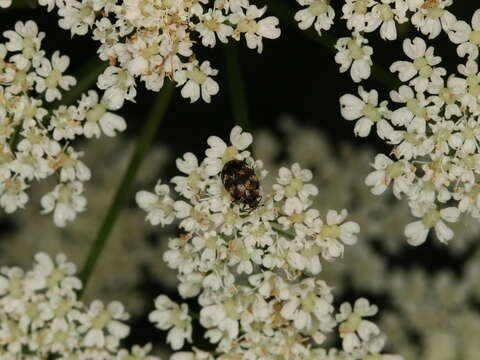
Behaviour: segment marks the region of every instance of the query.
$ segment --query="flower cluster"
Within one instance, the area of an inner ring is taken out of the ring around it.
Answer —
[[[28,200],[27,189],[32,181],[39,180],[55,175],[58,184],[41,199],[44,214],[53,212],[55,225],[62,227],[75,218],[77,213],[85,209],[86,201],[83,195],[83,183],[91,178],[90,169],[81,161],[82,153],[75,150],[70,142],[83,135],[87,138],[100,135],[115,136],[116,131],[123,131],[127,127],[124,119],[110,111],[110,105],[93,90],[83,95],[76,105],[58,105],[52,107],[51,103],[62,98],[62,91],[66,91],[76,84],[75,78],[64,74],[70,63],[68,56],[62,55],[57,51],[49,58],[40,47],[45,34],[39,31],[35,21],[24,22],[15,23],[15,29],[3,32],[8,42],[0,45],[0,205],[8,214],[24,207]]]
[[[340,72],[350,71],[350,76],[355,83],[370,78],[371,72],[373,48],[369,44],[366,34],[378,31],[381,38],[386,41],[392,41],[397,39],[397,26],[409,21],[423,34],[432,39],[438,36],[442,30],[446,32],[455,28],[456,19],[454,15],[445,8],[453,4],[453,0],[345,0],[342,9],[342,19],[346,19],[346,25],[352,36],[339,38],[335,46],[337,53],[334,60],[340,65]],[[333,23],[335,14],[329,0],[296,0],[303,8],[295,14],[295,18],[299,23],[299,27],[304,30],[314,25],[320,36],[322,30],[329,30]],[[457,37],[459,43],[467,43],[471,28],[464,24],[456,27],[463,35]],[[471,48],[467,46],[461,51],[468,52]]]
[[[404,234],[411,245],[423,244],[432,228],[440,242],[446,243],[454,237],[454,232],[448,224],[457,222],[460,216],[468,214],[480,220],[480,188],[478,177],[480,170],[480,156],[478,142],[480,138],[479,122],[480,87],[478,64],[480,37],[480,10],[476,11],[470,24],[459,20],[446,8],[454,2],[450,0],[407,1],[403,0],[346,0],[342,10],[352,36],[339,39],[336,45],[338,52],[335,57],[341,72],[349,70],[353,81],[359,82],[370,77],[373,51],[364,35],[378,29],[383,40],[393,40],[397,38],[397,25],[409,21],[424,35],[431,39],[438,37],[443,31],[456,46],[458,55],[466,60],[458,66],[458,74],[447,73],[446,69],[440,66],[442,58],[421,36],[403,40],[403,50],[407,59],[394,62],[390,67],[391,73],[397,73],[403,85],[389,94],[392,104],[379,98],[378,93],[375,89],[369,91],[360,86],[357,95],[349,94],[340,97],[341,113],[346,120],[355,121],[354,134],[365,138],[374,129],[378,137],[392,147],[389,154],[378,154],[373,161],[374,170],[365,181],[375,195],[381,194],[391,185],[396,198],[406,197],[413,216],[419,219],[405,226]],[[301,5],[309,6],[296,14],[300,28],[306,28],[314,24],[318,31],[329,29],[333,20],[334,12],[328,2],[323,0],[301,1]]]
[[[98,86],[103,89],[110,103],[120,107],[124,100],[134,101],[136,94],[136,78],[140,79],[149,90],[158,91],[162,88],[166,76],[182,87],[181,94],[192,102],[197,101],[200,97],[206,102],[210,102],[211,96],[217,94],[219,87],[213,76],[217,75],[217,70],[212,68],[209,61],[199,62],[192,47],[196,41],[206,47],[214,47],[218,41],[225,43],[231,38],[237,41],[244,37],[248,47],[263,52],[263,38],[274,39],[279,37],[278,19],[272,16],[264,17],[267,7],[260,8],[251,4],[249,0],[199,0],[159,1],[153,0],[141,1],[137,0],[109,1],[98,0],[64,1],[47,0],[39,2],[50,10],[57,6],[60,27],[71,31],[72,35],[84,35],[93,28],[93,38],[101,43],[98,51],[100,58],[105,61],[109,61],[110,65],[98,79]]]
[[[340,100],[342,115],[346,120],[355,120],[355,134],[366,137],[374,127],[379,137],[393,148],[389,156],[378,153],[373,164],[374,170],[366,179],[366,184],[371,187],[374,194],[382,194],[391,184],[396,197],[406,196],[413,215],[420,219],[405,226],[405,234],[410,244],[419,245],[425,241],[430,229],[434,229],[438,240],[448,242],[455,235],[447,223],[457,221],[460,215],[465,214],[480,220],[479,174],[480,170],[480,156],[478,142],[480,138],[479,117],[479,73],[476,61],[478,50],[469,42],[459,42],[464,31],[470,31],[472,40],[475,34],[461,23],[447,32],[453,41],[460,44],[457,49],[460,55],[468,55],[466,62],[458,66],[458,74],[448,74],[444,68],[440,67],[441,57],[435,55],[434,49],[419,37],[404,40],[403,48],[408,60],[394,62],[389,69],[393,72],[398,72],[399,79],[406,84],[389,94],[393,105],[385,101],[379,103],[377,90],[367,91],[360,87],[358,96],[349,94],[342,96]],[[476,11],[472,26],[477,26],[480,10]]]
[[[85,191],[89,206],[89,210],[85,212],[65,228],[52,226],[50,217],[38,216],[38,209],[34,206],[28,206],[22,213],[0,216],[0,222],[10,225],[3,228],[13,228],[15,231],[3,231],[0,235],[0,265],[26,267],[31,265],[31,259],[38,252],[45,251],[51,254],[62,252],[75,264],[83,264],[94,239],[91,230],[99,227],[121,178],[117,175],[126,168],[134,144],[122,137],[108,138],[104,137],[96,141],[90,141],[79,143],[79,150],[85,153],[84,161],[91,165],[90,169],[95,176],[85,184]],[[149,301],[139,289],[145,279],[146,269],[152,278],[162,281],[162,286],[168,289],[176,286],[176,280],[173,271],[168,269],[162,261],[158,261],[158,255],[167,247],[167,242],[162,240],[170,235],[165,232],[159,232],[143,220],[143,214],[135,207],[127,207],[123,211],[112,233],[113,240],[108,244],[108,250],[104,253],[82,297],[87,302],[97,298],[106,301],[119,300],[133,316],[142,312]],[[140,188],[154,182],[158,170],[163,171],[169,158],[166,146],[155,146],[145,155],[145,160],[136,177],[135,187]],[[40,199],[50,186],[45,181],[30,188],[29,197],[33,203]],[[103,154],[108,161],[96,161],[99,154]],[[123,269],[121,274],[110,269]],[[155,162],[155,168],[149,165]]]
[[[328,137],[312,126],[298,125],[288,118],[283,118],[279,127],[284,136],[280,141],[269,131],[264,130],[256,134],[253,152],[264,160],[266,167],[272,170],[280,166],[279,159],[286,163],[298,161],[313,170],[313,181],[322,191],[315,197],[314,206],[321,210],[330,207],[345,207],[362,228],[362,240],[345,252],[343,262],[325,263],[320,274],[328,283],[335,284],[335,296],[344,297],[353,292],[367,295],[373,299],[380,299],[389,304],[390,309],[380,313],[378,322],[387,335],[389,348],[402,355],[408,360],[450,360],[455,359],[474,360],[478,357],[479,345],[475,335],[479,330],[480,321],[477,306],[480,296],[480,247],[478,243],[479,227],[476,219],[464,217],[455,225],[456,239],[446,248],[439,242],[429,242],[429,254],[437,260],[437,254],[441,254],[443,261],[436,261],[435,267],[442,269],[425,271],[418,267],[416,255],[404,257],[409,245],[401,240],[404,225],[410,216],[407,201],[392,201],[393,195],[374,196],[358,179],[366,177],[370,170],[368,164],[375,151],[366,147],[354,147],[344,144],[333,146],[327,141]],[[449,268],[454,260],[456,264],[455,274]]]
[[[169,187],[159,181],[154,192],[140,191],[137,195],[137,204],[147,212],[147,220],[154,224],[168,225],[178,218],[181,235],[169,240],[169,249],[164,254],[164,259],[171,268],[176,269],[180,283],[177,289],[183,298],[197,297],[200,307],[199,322],[206,330],[205,335],[212,344],[216,344],[215,356],[260,359],[286,358],[291,359],[402,359],[394,355],[381,355],[386,338],[374,323],[364,318],[374,315],[378,310],[365,299],[356,300],[354,307],[345,303],[336,315],[331,287],[317,275],[322,271],[322,263],[342,257],[345,244],[354,245],[359,228],[355,222],[346,221],[347,211],[328,210],[325,219],[311,206],[318,189],[311,183],[312,173],[296,164],[280,169],[275,183],[270,191],[260,185],[258,190],[262,199],[257,207],[241,201],[253,182],[245,184],[236,177],[240,174],[229,174],[237,183],[228,192],[219,176],[226,163],[236,159],[255,171],[261,184],[268,177],[261,161],[253,159],[247,149],[252,142],[252,136],[237,126],[230,133],[230,144],[215,136],[209,137],[206,158],[200,161],[191,152],[176,161],[181,174],[171,180],[182,200],[173,200]],[[163,330],[169,329],[168,340],[175,351],[181,349],[185,341],[190,341],[192,332],[191,315],[186,304],[179,305],[162,295],[156,301],[156,310],[150,314],[150,320]],[[215,359],[213,355],[194,348],[194,352],[177,352],[173,359]],[[342,349],[329,348],[326,341],[336,334],[343,340]],[[231,200],[234,194],[240,201]]]
[[[67,261],[64,255],[57,255],[54,261],[46,253],[37,253],[32,271],[25,272],[19,267],[3,267],[0,271],[0,354],[2,359],[8,360],[32,358],[59,359],[127,360],[133,358],[141,360],[160,360],[148,354],[151,347],[148,343],[145,347],[136,346],[130,351],[119,348],[119,341],[129,335],[129,327],[123,322],[129,318],[120,302],[115,302],[105,305],[100,301],[93,301],[88,307],[77,299],[77,292],[82,286],[80,280],[75,277],[75,266]]]

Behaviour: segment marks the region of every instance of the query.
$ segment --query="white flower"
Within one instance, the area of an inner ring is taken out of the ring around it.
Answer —
[[[0,0],[0,7],[5,8],[7,8],[11,6],[12,0]]]
[[[173,183],[176,184],[175,190],[185,197],[190,198],[201,189],[203,189],[205,184],[204,175],[203,171],[199,166],[198,160],[194,154],[189,152],[184,154],[183,159],[180,158],[176,160],[177,169],[188,176],[175,176],[172,180]]]
[[[85,211],[86,201],[85,197],[82,195],[83,191],[83,184],[78,181],[59,184],[53,190],[42,197],[41,202],[43,208],[42,213],[47,213],[54,212],[54,222],[57,226],[62,227],[66,226],[67,222],[74,220],[78,212]]]
[[[108,104],[109,109],[117,110],[122,107],[125,100],[133,101],[136,95],[135,82],[134,77],[126,71],[114,66],[108,66],[103,73],[98,76],[97,83],[98,88],[105,90],[104,97],[105,103]]]
[[[0,204],[4,209],[6,213],[11,213],[15,212],[19,208],[23,208],[28,200],[28,196],[24,190],[28,187],[22,178],[8,178],[0,183]]]
[[[344,350],[348,353],[353,353],[360,345],[362,340],[366,341],[379,334],[380,332],[379,328],[373,322],[362,319],[365,317],[369,317],[374,315],[378,312],[378,308],[374,305],[371,305],[367,299],[363,298],[360,298],[355,301],[354,307],[352,312],[352,306],[348,303],[343,303],[340,307],[340,313],[336,315],[337,321],[341,322],[339,329],[339,335],[343,338],[342,345]]]
[[[85,35],[93,24],[95,19],[95,13],[94,9],[91,4],[87,2],[75,1],[66,1],[65,6],[59,8],[58,15],[62,18],[57,22],[61,28],[66,30],[70,30],[72,35]]]
[[[287,204],[291,198],[297,198],[306,203],[310,196],[316,196],[318,192],[317,186],[307,183],[312,181],[313,176],[311,171],[307,169],[302,169],[298,163],[294,163],[290,169],[283,167],[279,169],[277,183],[273,185],[273,189],[276,191],[275,196],[275,200],[278,201],[282,200],[283,198],[287,198]]]
[[[154,323],[157,328],[164,330],[170,329],[167,336],[167,341],[171,346],[173,350],[178,350],[183,347],[185,340],[191,343],[192,339],[191,340],[192,331],[191,318],[188,314],[188,304],[183,304],[179,305],[172,301],[166,295],[160,295],[155,300],[155,304],[156,310],[149,314],[149,320]]]
[[[145,191],[139,191],[136,195],[136,202],[142,209],[148,213],[146,219],[148,221],[153,225],[161,224],[162,226],[172,223],[175,217],[174,206],[174,201],[170,198],[169,193],[170,191],[168,185],[162,184],[160,179],[155,187],[155,194]]]
[[[354,133],[358,136],[365,137],[369,135],[372,125],[376,125],[377,134],[382,139],[389,139],[393,137],[394,130],[390,124],[385,118],[388,118],[390,113],[387,107],[387,101],[378,104],[378,94],[376,90],[374,90],[367,92],[360,86],[358,91],[361,98],[349,94],[344,95],[340,98],[341,114],[347,120],[357,120],[354,130]]]
[[[471,22],[471,26],[467,23],[463,21],[458,21],[454,23],[448,32],[449,38],[453,43],[458,44],[457,51],[458,55],[463,57],[467,54],[471,60],[478,58],[479,52],[478,48],[480,45],[480,9],[477,9],[473,15]]]
[[[15,31],[9,30],[4,32],[3,35],[9,40],[5,45],[8,51],[12,52],[17,51],[21,51],[21,53],[13,55],[10,59],[16,64],[19,69],[26,69],[30,64],[32,60],[40,60],[44,54],[40,50],[41,42],[45,36],[45,33],[38,31],[38,27],[35,22],[30,20],[24,23],[20,21],[15,23]]]
[[[104,347],[107,349],[112,350],[118,346],[119,341],[127,336],[130,332],[129,327],[121,322],[129,319],[129,315],[124,312],[124,308],[122,304],[118,302],[111,302],[105,307],[103,303],[97,300],[96,300],[91,303],[85,316],[80,318],[82,325],[81,327],[85,334],[83,341],[83,345],[89,347]]]
[[[236,126],[231,130],[230,137],[230,141],[232,145],[228,146],[223,140],[216,136],[212,136],[207,139],[207,142],[210,147],[205,151],[206,157],[205,162],[206,166],[205,170],[207,174],[211,176],[219,173],[222,169],[224,164],[229,161],[235,159],[243,160],[251,154],[247,151],[243,151],[251,144],[253,139],[251,134],[247,132],[244,132],[240,126]]]
[[[365,180],[365,184],[371,188],[371,192],[375,195],[380,195],[385,191],[393,180],[393,191],[396,197],[400,198],[402,193],[409,193],[409,189],[411,184],[413,174],[410,171],[408,164],[404,161],[397,161],[395,162],[383,154],[377,154],[375,158],[373,166],[376,169],[368,175]]]
[[[405,228],[405,235],[409,244],[413,246],[418,246],[424,243],[431,228],[435,228],[435,234],[440,241],[446,243],[453,238],[454,234],[452,230],[446,225],[444,221],[451,222],[457,222],[460,212],[457,208],[453,207],[444,208],[440,210],[433,208],[419,209],[414,212],[414,215],[421,217],[421,220],[410,223]]]
[[[78,136],[83,134],[83,130],[81,124],[79,120],[78,108],[72,105],[70,106],[61,105],[55,110],[53,112],[50,122],[49,130],[53,131],[53,138],[58,141],[65,139],[73,140]]]
[[[251,50],[257,48],[258,52],[261,53],[263,48],[262,38],[275,39],[279,37],[282,31],[277,27],[280,21],[276,17],[270,16],[258,21],[255,19],[257,19],[264,15],[267,8],[266,6],[262,8],[258,8],[254,5],[249,5],[245,14],[241,8],[240,10],[229,17],[230,22],[236,26],[232,36],[239,41],[241,33],[245,34],[247,45]]]
[[[204,61],[201,66],[198,66],[198,61],[194,61],[186,64],[186,69],[177,71],[174,74],[174,79],[177,83],[177,86],[183,86],[181,93],[183,98],[189,98],[192,103],[196,101],[201,97],[205,102],[210,103],[211,95],[215,95],[218,93],[219,89],[217,82],[210,77],[217,75],[218,71],[210,67],[210,61]]]
[[[65,90],[68,90],[77,83],[73,76],[64,76],[63,74],[69,66],[70,61],[67,55],[60,56],[58,50],[53,54],[51,62],[45,58],[42,59],[40,66],[36,70],[39,76],[36,80],[36,91],[40,93],[45,92],[45,99],[49,102],[56,100],[61,99],[61,94],[58,88]]]
[[[209,47],[214,47],[216,44],[216,35],[222,43],[227,43],[228,39],[227,38],[232,35],[233,31],[232,27],[226,24],[225,23],[227,19],[220,10],[215,10],[209,9],[209,11],[205,13],[201,16],[200,21],[196,26],[196,28],[199,33],[202,40],[202,45]]]
[[[352,37],[346,37],[338,39],[335,47],[338,51],[335,57],[335,61],[340,65],[340,72],[345,72],[350,69],[350,74],[354,82],[359,82],[370,77],[372,62],[370,57],[373,53],[373,49],[369,46],[363,44],[368,44],[368,40],[359,35]]]
[[[428,89],[429,92],[434,93],[434,89],[442,82],[441,78],[446,74],[446,69],[433,67],[441,62],[441,58],[433,55],[434,48],[432,47],[427,48],[424,40],[418,37],[412,40],[406,38],[403,43],[403,47],[405,54],[414,62],[398,61],[394,62],[390,67],[390,71],[394,72],[398,71],[400,80],[404,82],[410,80],[409,84],[414,86],[417,92],[422,93]]]
[[[334,9],[329,5],[329,0],[297,0],[298,3],[303,6],[308,6],[308,7],[298,11],[295,15],[294,19],[300,23],[298,25],[300,29],[305,30],[309,28],[314,24],[315,30],[321,35],[321,30],[329,30],[333,24],[333,20],[335,15]]]
[[[372,27],[377,28],[380,26],[380,35],[383,40],[395,40],[397,37],[396,23],[401,24],[409,20],[406,16],[408,6],[406,2],[402,0],[381,0],[381,3],[376,4],[373,8],[372,11],[375,16],[371,19],[370,19]]]
[[[88,138],[95,136],[100,137],[101,132],[110,137],[114,137],[117,131],[120,132],[125,131],[127,126],[125,121],[122,117],[106,110],[114,110],[111,103],[106,100],[105,95],[99,102],[99,97],[97,91],[90,90],[87,94],[83,94],[79,104],[79,117],[86,120],[83,127],[83,134]]]
[[[423,35],[428,35],[429,39],[433,39],[439,35],[442,29],[447,32],[453,25],[456,21],[455,16],[447,10],[444,9],[454,2],[451,0],[436,0],[434,1],[424,1],[423,3],[418,1],[407,1],[411,3],[410,10],[413,11],[417,11],[411,17],[411,21],[414,26],[421,31]],[[416,5],[420,3],[420,6]]]

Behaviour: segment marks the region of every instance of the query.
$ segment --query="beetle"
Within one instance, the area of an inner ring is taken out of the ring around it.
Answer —
[[[240,203],[251,211],[257,208],[261,199],[259,192],[259,181],[255,173],[254,169],[243,160],[238,160],[234,159],[225,163],[221,173],[221,179],[224,186],[231,196],[234,203]]]

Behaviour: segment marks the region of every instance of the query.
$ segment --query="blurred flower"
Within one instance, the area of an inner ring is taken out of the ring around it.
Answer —
[[[76,292],[83,286],[75,276],[76,269],[72,263],[68,263],[64,255],[60,254],[54,260],[44,253],[36,253],[33,269],[27,272],[17,267],[3,267],[0,272],[0,354],[7,359],[31,357],[32,352],[42,358],[92,358],[106,360],[118,360],[117,354],[124,356],[128,351],[119,348],[119,341],[128,335],[129,327],[122,322],[129,318],[120,303],[112,302],[106,306],[97,299],[88,307],[78,300]],[[143,356],[148,360],[160,360],[147,355],[151,345],[147,345],[143,350],[137,346],[133,348],[133,353]]]

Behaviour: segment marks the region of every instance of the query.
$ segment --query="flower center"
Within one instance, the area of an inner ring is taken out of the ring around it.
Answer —
[[[198,67],[196,67],[190,71],[187,71],[187,77],[197,83],[201,85],[202,84],[206,81],[207,77]]]
[[[354,10],[356,14],[363,15],[367,13],[368,9],[368,0],[358,0],[355,5]]]
[[[475,131],[474,133],[475,128],[472,128],[467,126],[461,131],[464,138],[468,140],[474,139],[475,137]]]
[[[237,148],[234,146],[230,146],[226,148],[222,157],[223,162],[225,163],[234,159],[235,159],[238,152]]]
[[[469,36],[469,41],[474,44],[478,46],[480,46],[480,31],[476,30],[477,31],[472,31]]]
[[[373,121],[373,122],[377,122],[381,119],[381,115],[377,108],[371,104],[367,104],[363,107],[362,112],[362,114],[366,117]]]
[[[108,323],[111,319],[111,317],[109,313],[107,311],[103,310],[102,311],[92,322],[92,327],[96,329],[103,329]]]
[[[340,335],[352,333],[357,329],[360,324],[361,320],[361,316],[353,312],[348,315],[348,316],[345,322],[342,323],[339,328]]]
[[[62,74],[59,70],[55,69],[49,74],[45,81],[47,88],[56,88],[57,85],[62,76]]]
[[[424,107],[420,105],[418,100],[414,98],[412,98],[407,100],[407,108],[417,117],[422,118],[426,118],[426,111]]]
[[[423,216],[422,221],[427,228],[431,228],[435,226],[438,222],[440,219],[440,213],[438,210],[434,209],[431,209]]]
[[[382,20],[382,21],[387,22],[392,20],[394,16],[393,13],[389,5],[383,4],[379,6],[379,13]]]
[[[359,46],[355,40],[356,39],[350,39],[347,44],[347,47],[350,53],[352,58],[356,60],[362,59],[364,57],[364,53],[363,49]]]
[[[219,24],[215,19],[211,19],[204,22],[206,28],[211,31],[217,31],[219,26]]]
[[[257,25],[256,21],[252,19],[245,18],[241,20],[240,20],[238,24],[237,28],[240,32],[249,33],[256,33],[257,29]]]
[[[309,6],[308,11],[312,16],[318,16],[322,14],[327,12],[328,8],[328,5],[329,1],[327,0],[318,0],[314,2]]]
[[[323,238],[337,238],[340,236],[341,232],[340,227],[339,229],[338,225],[325,225],[321,227],[320,233],[319,235]]]
[[[398,177],[402,174],[402,170],[404,165],[402,162],[398,161],[387,166],[385,173],[388,178],[390,178],[394,179]]]
[[[452,104],[456,101],[456,97],[448,88],[444,88],[440,90],[439,95],[442,100],[447,104]]]
[[[87,112],[86,117],[87,121],[90,122],[95,123],[99,121],[103,116],[106,112],[106,108],[104,105],[100,104],[96,104]]]
[[[427,16],[432,19],[439,19],[443,14],[443,9],[441,9],[437,7],[433,8],[431,8],[427,10]]]
[[[22,52],[23,56],[27,58],[28,59],[32,58],[35,52],[35,44],[32,37],[25,37],[23,40],[23,48]]]

